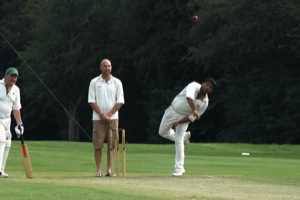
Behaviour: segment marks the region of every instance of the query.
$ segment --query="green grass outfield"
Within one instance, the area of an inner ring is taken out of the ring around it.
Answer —
[[[11,176],[7,179],[0,179],[0,192],[3,199],[8,200],[20,199],[25,200],[52,200],[69,199],[76,200],[103,199],[107,200],[112,199],[135,199],[139,200],[148,199],[170,199],[174,200],[193,199],[211,199],[265,200],[300,199],[300,145],[261,145],[239,144],[191,144],[186,151],[185,165],[186,173],[181,177],[172,177],[174,161],[174,144],[160,145],[134,144],[126,144],[127,162],[127,177],[94,177],[95,171],[92,143],[49,141],[32,141],[26,142],[29,148],[34,174],[34,179],[26,179],[24,173],[20,151],[20,141],[13,141],[13,145],[8,159],[6,172]],[[242,156],[241,152],[249,152],[251,156]],[[106,160],[105,155],[102,166],[105,172]]]

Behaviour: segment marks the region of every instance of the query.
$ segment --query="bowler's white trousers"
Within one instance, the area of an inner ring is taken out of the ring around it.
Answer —
[[[176,128],[176,133],[172,128],[175,122],[186,116],[181,114],[176,113],[172,107],[173,106],[169,106],[165,111],[159,129],[159,135],[170,140],[175,142],[176,155],[175,156],[175,164],[174,169],[175,167],[175,172],[184,172],[184,156],[185,158],[184,149],[184,137],[187,129],[190,122],[180,123]]]
[[[11,134],[10,130],[11,118],[6,118],[8,119],[0,119],[0,171],[3,172],[4,172],[6,163],[11,145]]]

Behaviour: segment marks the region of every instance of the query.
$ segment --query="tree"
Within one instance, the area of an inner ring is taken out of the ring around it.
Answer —
[[[32,71],[23,72],[25,81],[24,91],[27,97],[31,99],[30,104],[27,106],[31,108],[31,115],[37,115],[39,112],[39,118],[59,124],[60,128],[44,127],[54,131],[60,130],[60,138],[71,140],[79,140],[80,136],[78,123],[79,119],[79,109],[87,94],[87,90],[83,91],[82,85],[88,85],[88,80],[82,77],[90,77],[93,71],[85,66],[94,66],[96,59],[94,51],[94,46],[90,40],[84,35],[88,28],[91,18],[96,11],[97,1],[76,1],[65,0],[61,1],[32,1],[28,2],[27,7],[28,16],[32,22],[32,27],[30,27],[30,34],[31,40],[30,44],[23,54],[25,59],[30,64]],[[60,113],[65,113],[67,119]],[[64,129],[66,122],[68,129]],[[47,116],[43,115],[47,112]]]
[[[175,0],[177,1],[140,1],[134,4],[134,16],[132,21],[135,32],[139,37],[137,43],[139,44],[132,55],[132,63],[136,71],[136,80],[141,88],[142,99],[138,100],[139,109],[145,110],[145,118],[147,130],[147,142],[161,142],[162,140],[158,135],[158,129],[160,121],[164,111],[174,96],[186,82],[180,82],[182,76],[187,75],[181,71],[181,66],[186,64],[181,62],[181,56],[187,48],[185,41],[185,35],[192,24],[191,16],[189,16],[184,1]]]
[[[189,127],[193,134],[193,141],[218,142],[285,143],[300,143],[300,128],[298,124],[299,115],[296,111],[299,106],[299,34],[300,6],[298,1],[232,0],[165,1],[107,0],[81,1],[77,0],[47,1],[32,0],[26,3],[26,17],[12,17],[7,20],[1,18],[1,30],[23,51],[22,55],[29,64],[23,63],[22,69],[23,93],[26,102],[24,119],[30,121],[25,130],[36,133],[34,139],[59,139],[78,140],[80,130],[85,132],[83,127],[90,126],[91,110],[87,103],[87,96],[89,81],[100,73],[98,68],[100,60],[107,57],[113,61],[113,74],[122,80],[125,92],[125,104],[120,111],[120,127],[126,128],[129,142],[165,142],[157,134],[160,121],[164,111],[174,96],[190,81],[202,81],[207,75],[218,79],[218,86],[210,98],[210,106],[200,120]],[[4,13],[11,8],[15,8],[22,14],[22,4],[6,3],[1,9]],[[7,50],[0,49],[4,53],[6,62],[15,63],[15,55],[7,55]],[[190,17],[197,14],[200,20],[194,23]],[[14,26],[9,25],[10,20]],[[38,137],[40,131],[43,135]]]
[[[202,66],[199,70],[214,71],[221,77],[220,84],[218,107],[222,107],[224,121],[216,132],[220,132],[217,137],[221,141],[237,142],[268,143],[299,142],[299,137],[294,134],[300,132],[300,127],[296,125],[294,109],[288,106],[288,102],[294,102],[293,105],[297,107],[299,101],[290,97],[291,93],[295,94],[299,79],[299,56],[299,33],[299,25],[299,2],[295,1],[284,2],[280,1],[237,1],[219,1],[213,2],[205,1],[203,8],[198,11],[201,21],[190,34],[191,41],[198,41],[191,45],[185,57],[186,60],[197,62]]]
[[[24,16],[24,9],[27,1],[21,0],[17,0],[15,1],[0,1],[0,34],[1,32],[0,41],[0,45],[1,59],[0,61],[1,71],[5,72],[4,71],[7,67],[12,66],[17,66],[19,62],[19,58],[13,50],[8,43],[9,41],[13,46],[14,48],[20,51],[24,49],[24,47],[27,43],[28,36],[26,32],[26,29],[29,23]],[[8,41],[7,43],[6,38]]]

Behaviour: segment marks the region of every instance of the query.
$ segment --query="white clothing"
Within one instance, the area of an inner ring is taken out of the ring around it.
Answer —
[[[106,114],[111,111],[111,110],[117,102],[118,103],[124,104],[124,95],[122,83],[120,80],[112,76],[111,77],[109,81],[107,83],[102,77],[102,75],[99,76],[91,80],[89,88],[88,97],[88,103],[97,103],[97,104],[100,109],[102,113]],[[93,120],[101,120],[99,115],[93,110]],[[118,119],[118,111],[111,116],[111,119]]]
[[[4,172],[6,164],[11,145],[11,139],[12,137],[10,129],[11,122],[11,118],[6,118],[8,119],[0,119],[0,171],[3,172]]]
[[[172,108],[174,107],[170,106],[165,110],[159,129],[159,135],[170,140],[175,142],[176,155],[175,156],[175,171],[183,171],[184,169],[184,156],[185,158],[184,149],[184,136],[189,124],[189,122],[181,123],[176,127],[176,133],[172,127],[177,120],[181,119],[186,116],[184,115],[179,114]]]
[[[159,129],[159,135],[170,140],[175,142],[176,155],[175,156],[175,172],[181,172],[185,171],[184,168],[184,156],[185,158],[184,149],[184,137],[187,129],[190,122],[181,123],[176,126],[176,132],[172,128],[175,122],[183,118],[184,117],[188,116],[191,122],[195,121],[196,117],[193,115],[193,111],[188,103],[187,98],[188,97],[194,100],[198,111],[199,115],[202,115],[205,111],[207,109],[209,100],[207,94],[203,100],[197,99],[198,93],[200,92],[201,84],[193,82],[187,86],[176,96],[172,102],[171,106],[166,109],[161,122]]]
[[[201,115],[204,113],[208,106],[208,102],[209,100],[207,94],[203,100],[197,99],[197,96],[200,91],[201,86],[202,85],[196,82],[192,82],[185,87],[173,100],[171,104],[176,112],[185,116],[189,116],[189,117],[192,122],[196,120],[195,116],[193,115],[193,111],[189,104],[188,105],[187,98],[194,99],[197,107],[198,114]]]
[[[17,110],[21,109],[20,96],[20,91],[18,87],[19,86],[13,85],[11,89],[8,94],[7,91],[4,81],[4,79],[3,79],[1,80],[0,81],[0,119],[6,119],[11,117],[11,114],[12,110]]]
[[[11,114],[12,110],[17,110],[21,109],[20,96],[20,92],[19,88],[15,85],[13,85],[11,89],[7,94],[7,90],[3,78],[1,81],[0,79],[0,172],[4,172],[6,163],[10,149],[11,145],[11,139],[12,137],[10,129],[11,123]]]

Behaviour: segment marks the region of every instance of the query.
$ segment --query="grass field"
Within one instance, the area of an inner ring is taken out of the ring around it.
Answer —
[[[141,200],[146,199],[191,199],[197,199],[219,200],[228,199],[265,200],[300,199],[300,146],[294,145],[261,145],[239,144],[191,144],[186,151],[185,165],[186,173],[181,177],[172,177],[174,161],[174,144],[162,145],[127,144],[127,177],[94,177],[95,167],[91,143],[48,141],[27,141],[31,157],[34,174],[34,179],[26,179],[23,168],[20,151],[20,145],[18,141],[14,141],[8,161],[6,171],[11,176],[7,179],[0,179],[0,194],[7,200],[27,199],[33,200],[88,199],[120,199],[124,200],[131,199]],[[242,156],[241,152],[249,152],[251,156]],[[103,165],[104,171],[106,164],[106,156],[104,156]]]

